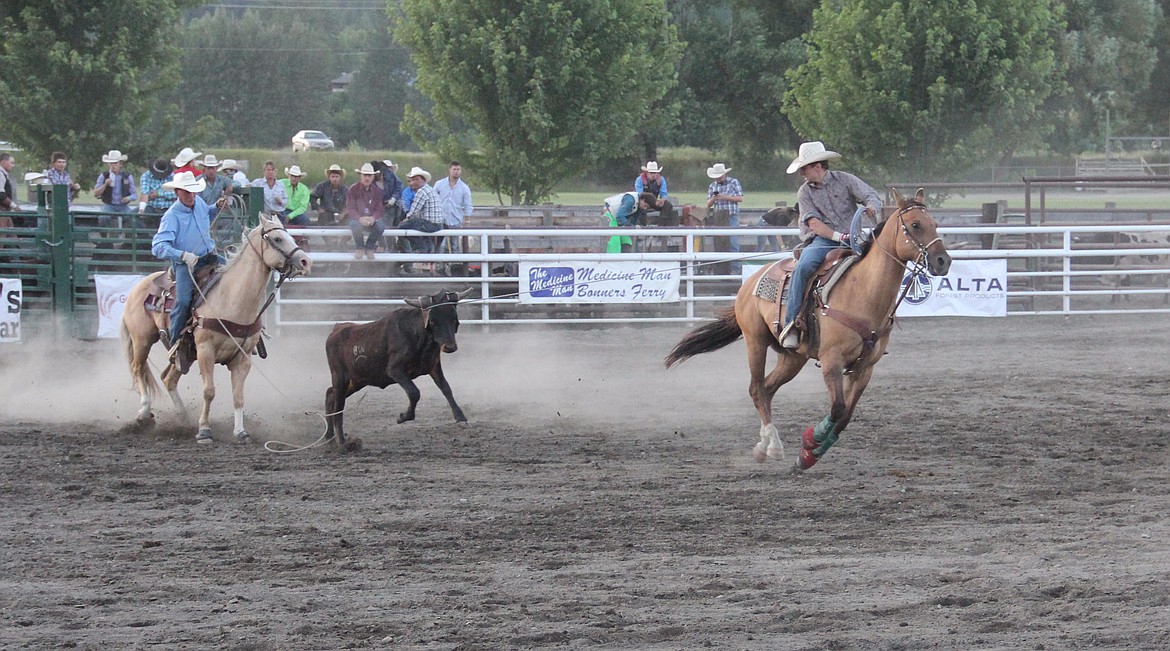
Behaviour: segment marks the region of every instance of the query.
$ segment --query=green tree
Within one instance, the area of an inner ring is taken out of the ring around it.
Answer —
[[[547,197],[557,182],[586,168],[592,162],[620,151],[630,151],[638,128],[655,101],[661,99],[674,83],[680,47],[673,27],[667,24],[664,0],[483,0],[471,3],[448,0],[404,0],[395,35],[407,46],[416,65],[419,90],[434,101],[433,115],[427,116],[408,106],[404,127],[421,146],[474,167],[476,181],[515,203],[533,204]]]
[[[195,4],[194,0],[6,0],[0,6],[0,108],[5,135],[42,162],[53,149],[66,149],[74,163],[75,176],[85,179],[100,166],[100,156],[110,149],[120,149],[138,163],[147,160],[163,145],[166,135],[180,130],[183,123],[159,108],[160,95],[176,82],[177,51],[173,45],[182,7]]]
[[[394,41],[389,29],[389,25],[384,15],[377,28],[364,35],[368,51],[345,95],[351,109],[357,132],[354,139],[365,147],[387,149],[404,149],[411,145],[410,137],[399,128],[408,102],[422,111],[429,111],[429,104],[414,87],[415,68],[406,49]]]
[[[792,87],[784,100],[787,114],[802,137],[822,140],[868,171],[913,178],[952,178],[976,166],[1009,156],[1015,149],[1033,145],[1041,141],[1042,104],[1062,78],[1053,45],[1064,27],[1056,0],[997,0],[977,3],[973,0],[911,0],[895,4],[882,0],[840,0],[825,2],[814,14],[808,62],[791,73]]]

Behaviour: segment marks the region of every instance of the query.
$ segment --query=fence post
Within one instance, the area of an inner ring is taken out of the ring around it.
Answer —
[[[255,228],[259,223],[259,214],[262,210],[264,206],[264,199],[263,188],[250,185],[247,189],[246,202],[247,228]]]
[[[53,281],[53,309],[58,315],[72,312],[74,300],[73,290],[72,265],[74,242],[73,226],[70,218],[68,199],[69,187],[62,184],[53,185],[49,218],[49,243],[48,250]]]

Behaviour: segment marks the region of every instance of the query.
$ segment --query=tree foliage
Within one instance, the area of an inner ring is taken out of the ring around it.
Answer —
[[[515,203],[535,203],[548,196],[556,182],[580,171],[598,158],[631,148],[636,131],[653,103],[663,97],[673,84],[680,47],[661,0],[483,0],[471,3],[448,0],[404,0],[395,35],[410,49],[417,68],[419,89],[435,103],[431,117],[407,107],[406,128],[416,142],[446,157],[472,162],[479,182]]]
[[[822,140],[870,171],[924,178],[951,176],[1041,141],[1042,105],[1062,78],[1054,47],[1063,26],[1056,0],[911,0],[894,4],[881,0],[839,0],[824,3],[815,13],[808,62],[791,73],[792,87],[785,99],[786,112],[803,138]]]
[[[110,149],[119,149],[139,161],[145,160],[162,146],[160,135],[182,130],[176,115],[159,110],[159,96],[176,82],[176,57],[173,42],[182,7],[193,4],[190,0],[6,0],[0,7],[0,112],[6,136],[38,159],[45,161],[52,150],[64,149],[74,161],[75,177],[89,178],[88,168],[98,169],[101,155]]]

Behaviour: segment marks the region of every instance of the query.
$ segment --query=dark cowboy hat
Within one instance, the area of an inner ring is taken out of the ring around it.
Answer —
[[[162,158],[156,158],[150,165],[150,172],[153,177],[159,180],[165,179],[172,173],[173,169],[171,162]]]

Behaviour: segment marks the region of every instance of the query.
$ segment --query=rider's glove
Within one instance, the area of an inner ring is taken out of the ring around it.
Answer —
[[[182,262],[186,264],[191,272],[194,273],[194,269],[200,258],[194,254],[190,252],[183,252],[181,256]]]

